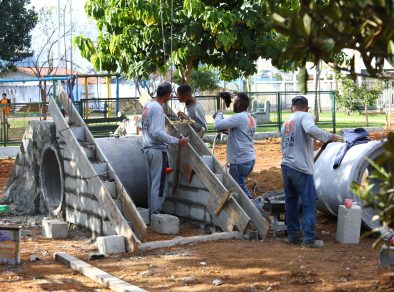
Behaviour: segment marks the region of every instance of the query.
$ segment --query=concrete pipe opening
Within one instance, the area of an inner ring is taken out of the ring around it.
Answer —
[[[64,182],[63,165],[60,154],[55,146],[51,144],[46,144],[42,153],[40,174],[41,190],[46,203],[46,205],[50,213],[55,216],[58,215],[61,210],[64,197]]]
[[[337,215],[339,206],[348,198],[352,200],[362,207],[364,206],[364,202],[351,191],[350,187],[353,182],[363,185],[367,180],[371,183],[377,183],[367,177],[373,171],[373,167],[367,159],[374,160],[383,154],[383,141],[372,141],[364,144],[357,145],[349,149],[343,159],[341,164],[337,169],[333,169],[334,161],[339,150],[345,143],[330,143],[320,156],[315,165],[314,179],[318,196],[317,207],[320,211],[328,214]],[[362,215],[362,221],[364,226],[371,229],[379,226],[378,222],[371,222],[375,212],[369,208],[363,208]],[[377,184],[373,191],[375,193],[379,191]]]

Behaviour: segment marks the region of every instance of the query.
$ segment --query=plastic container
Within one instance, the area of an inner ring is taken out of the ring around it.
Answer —
[[[0,212],[5,212],[10,211],[10,209],[9,205],[0,205]]]

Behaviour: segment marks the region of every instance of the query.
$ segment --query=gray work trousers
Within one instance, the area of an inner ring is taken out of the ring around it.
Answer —
[[[167,175],[165,172],[165,168],[169,167],[168,156],[168,151],[164,150],[154,149],[145,150],[145,159],[147,167],[148,189],[148,205],[150,214],[155,214],[160,212],[168,191]]]

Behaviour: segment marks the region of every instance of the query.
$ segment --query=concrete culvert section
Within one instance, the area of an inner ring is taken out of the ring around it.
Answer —
[[[61,210],[64,197],[64,183],[63,162],[58,150],[55,146],[51,144],[47,144],[44,148],[42,155],[41,163],[40,176],[42,192],[44,198],[48,209],[52,214],[56,216]]]
[[[341,164],[337,169],[333,169],[334,162],[339,149],[345,144],[340,142],[330,143],[320,156],[316,162],[314,176],[318,196],[317,207],[320,211],[337,216],[339,205],[343,204],[345,198],[351,199],[362,207],[364,202],[349,189],[353,181],[362,185],[368,178],[368,176],[374,169],[367,159],[373,160],[379,157],[383,152],[383,141],[372,141],[367,143],[354,146],[348,150]],[[372,218],[374,214],[373,210],[369,208],[363,208],[362,221],[365,226],[372,229],[380,225],[376,222],[372,222]],[[378,187],[375,187],[374,192],[378,192]],[[368,180],[372,183],[374,181]]]

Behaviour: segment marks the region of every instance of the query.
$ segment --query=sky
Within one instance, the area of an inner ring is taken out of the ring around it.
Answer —
[[[87,0],[60,0],[60,6],[63,7],[67,4],[67,14],[65,24],[67,30],[70,25],[69,6],[71,2],[73,12],[72,19],[74,30],[73,35],[79,34],[88,35],[93,38],[98,34],[94,23],[95,22],[88,18],[85,12],[84,7]],[[58,0],[31,0],[31,7],[33,5],[36,11],[44,7],[48,8],[53,11],[53,14],[55,18],[52,22],[55,28],[57,25],[57,10]],[[47,38],[43,32],[41,27],[38,25],[32,32],[32,47],[35,52],[39,52]],[[87,71],[92,67],[88,61],[82,58],[77,48],[73,48],[73,63],[77,64],[82,68],[78,71]],[[61,47],[62,53],[71,47],[71,37],[67,37],[65,41],[67,46],[64,45],[64,38],[61,42]],[[57,55],[57,45],[54,51],[55,58]],[[61,23],[61,30],[65,29]],[[71,59],[69,55],[67,59]],[[58,34],[56,31],[56,37]]]

